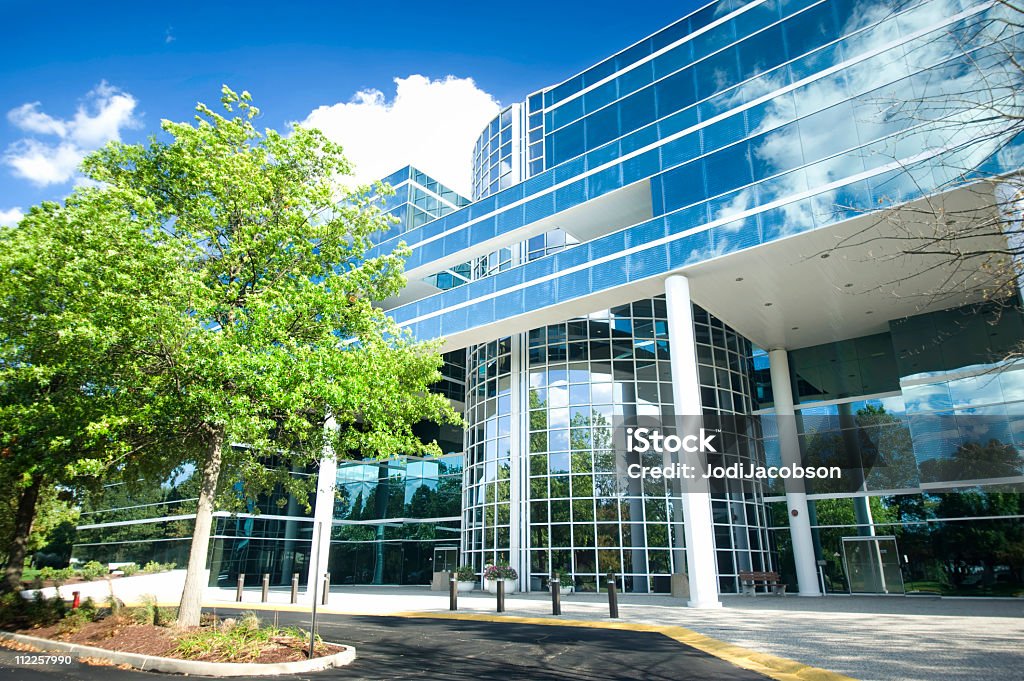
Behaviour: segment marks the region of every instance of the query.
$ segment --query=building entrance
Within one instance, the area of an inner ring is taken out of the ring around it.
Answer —
[[[848,580],[850,592],[854,594],[904,594],[905,590],[895,536],[856,536],[843,538],[842,542],[844,563]]]

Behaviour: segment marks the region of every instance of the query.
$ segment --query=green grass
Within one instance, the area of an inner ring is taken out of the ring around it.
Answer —
[[[942,594],[944,589],[943,585],[939,581],[931,580],[923,580],[919,581],[909,581],[904,584],[905,592],[911,592]]]
[[[935,580],[923,580],[919,581],[909,581],[904,584],[906,592],[929,593],[946,596],[978,596],[1001,597],[1018,597],[1024,594],[1024,587],[1014,584],[995,584],[987,587],[979,585],[974,585],[957,588]]]
[[[252,661],[258,658],[263,650],[281,644],[298,649],[303,649],[308,645],[309,633],[295,627],[263,626],[255,613],[248,613],[233,625],[223,623],[184,634],[179,639],[176,654],[185,659],[200,659],[236,662]],[[321,650],[322,643],[317,636],[317,651]]]
[[[26,582],[30,583],[34,581],[40,574],[40,570],[36,568],[24,568],[22,574],[22,582]]]

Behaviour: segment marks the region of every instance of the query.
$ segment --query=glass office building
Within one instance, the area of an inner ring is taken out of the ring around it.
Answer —
[[[507,561],[518,569],[520,590],[544,589],[551,569],[571,572],[578,590],[603,590],[600,575],[613,570],[629,592],[667,592],[674,574],[687,574],[690,605],[715,608],[721,594],[741,591],[741,571],[778,570],[793,591],[810,596],[828,592],[1014,594],[1024,589],[1023,398],[1015,352],[1024,337],[1018,296],[992,301],[984,277],[951,278],[932,259],[900,257],[934,232],[998,211],[992,179],[1020,170],[1020,144],[1010,120],[993,119],[975,96],[981,81],[1006,111],[1020,111],[1021,72],[1006,66],[1021,37],[998,4],[965,0],[723,0],[706,6],[591,67],[503,109],[480,134],[473,151],[473,197],[461,198],[413,168],[400,170],[388,182],[405,189],[386,205],[400,221],[374,243],[374,254],[408,243],[408,289],[381,306],[419,338],[444,338],[447,363],[444,389],[466,416],[465,432],[440,434],[449,456],[438,462],[328,462],[320,467],[320,480],[338,488],[338,501],[323,500],[295,532],[267,529],[281,545],[303,541],[308,564],[311,520],[333,523],[319,565],[352,583],[424,583],[439,565]],[[695,415],[748,417],[727,457],[752,464],[837,464],[843,481],[713,480],[697,490],[623,475],[629,457],[613,441],[618,419]]]

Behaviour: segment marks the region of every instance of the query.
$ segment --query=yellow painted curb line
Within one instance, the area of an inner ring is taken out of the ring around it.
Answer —
[[[465,614],[418,612],[400,612],[390,616],[413,618],[432,618],[494,622],[511,622],[527,624],[623,630],[658,633],[742,668],[760,673],[778,681],[857,681],[851,677],[791,660],[734,645],[681,627],[624,622],[614,622],[583,620],[556,620],[548,618],[490,615],[486,614]]]

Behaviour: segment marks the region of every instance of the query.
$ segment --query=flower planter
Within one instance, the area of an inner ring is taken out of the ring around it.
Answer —
[[[572,593],[575,588],[571,585],[567,586],[560,586],[559,591],[560,595],[564,596]]]
[[[468,592],[473,590],[476,583],[475,581],[457,581],[457,592]]]
[[[515,592],[515,580],[511,579],[503,579],[505,596]],[[497,594],[497,580],[485,580],[485,587],[486,591],[493,594]]]

